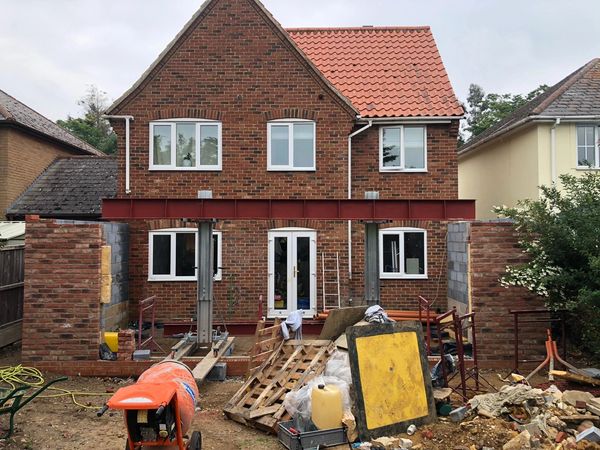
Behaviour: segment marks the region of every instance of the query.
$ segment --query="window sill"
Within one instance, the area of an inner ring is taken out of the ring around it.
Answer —
[[[175,172],[188,172],[192,171],[193,172],[222,171],[222,167],[204,167],[200,168],[194,167],[175,167],[177,168],[169,167],[160,167],[152,166],[154,167],[149,167],[149,171],[163,171],[170,172],[168,171]]]
[[[600,167],[589,167],[585,166],[587,167],[576,167],[575,170],[580,171],[600,171]]]
[[[272,172],[316,172],[316,168],[281,168],[269,167],[268,166],[267,171]]]
[[[384,273],[380,274],[380,279],[384,280],[389,279],[414,280],[419,280],[428,279],[428,275],[411,275],[391,274],[387,274]]]
[[[379,172],[382,173],[428,173],[427,169],[397,169],[381,168],[380,166]]]
[[[196,278],[189,277],[181,278],[160,278],[148,277],[147,281],[152,282],[197,282]],[[213,280],[215,282],[221,281],[223,277],[219,276],[218,277],[214,277]]]

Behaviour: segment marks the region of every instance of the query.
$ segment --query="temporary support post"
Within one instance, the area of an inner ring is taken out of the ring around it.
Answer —
[[[365,256],[364,279],[364,296],[365,300],[368,305],[380,304],[379,260],[379,222],[365,222]],[[379,192],[365,192],[365,199],[379,199]]]
[[[213,287],[213,241],[212,237],[213,231],[213,221],[200,221],[198,224],[198,232],[197,265],[198,269],[197,276],[197,298],[198,302],[197,311],[197,340],[198,344],[212,344],[212,309]]]

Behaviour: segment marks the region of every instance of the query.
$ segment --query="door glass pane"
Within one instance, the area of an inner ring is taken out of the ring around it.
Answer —
[[[383,234],[383,272],[390,273],[395,273],[400,272],[399,235],[387,234]]]
[[[282,126],[278,125],[273,125],[271,128],[271,165],[280,166],[285,166],[289,165],[289,129],[287,125]]]
[[[171,125],[153,125],[153,157],[155,165],[171,165]]]
[[[200,133],[201,146],[200,153],[200,164],[203,166],[218,166],[218,150],[219,146],[218,137],[218,125],[202,125]]]
[[[298,168],[307,167],[309,168],[314,167],[314,155],[315,151],[314,146],[314,126],[311,122],[307,124],[293,124],[294,134],[294,143],[293,147],[294,151],[294,167]]]
[[[285,237],[274,237],[274,244],[274,308],[277,310],[284,310],[288,308],[288,239]]]
[[[296,266],[297,274],[296,278],[297,288],[297,309],[310,310],[310,304],[310,237],[298,237],[296,241],[296,249],[297,257]]]
[[[424,245],[424,233],[418,232],[404,232],[404,247],[405,269],[406,274],[416,275],[418,274],[422,275],[425,274]]]
[[[405,158],[405,169],[423,169],[425,166],[425,156],[424,127],[405,127],[404,130]]]
[[[170,273],[171,235],[153,235],[152,275],[169,275]]]
[[[196,165],[196,139],[195,135],[196,125],[193,123],[176,123],[176,134],[177,138],[176,147],[176,163],[177,167],[192,167]]]
[[[176,233],[176,276],[195,276],[195,267],[196,263],[195,258],[195,233]]]
[[[383,167],[400,167],[401,163],[400,154],[400,136],[401,132],[400,128],[383,128]]]

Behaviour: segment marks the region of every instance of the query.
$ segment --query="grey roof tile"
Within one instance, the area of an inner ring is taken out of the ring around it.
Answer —
[[[115,198],[117,181],[117,160],[112,157],[80,157],[57,158],[13,203],[6,211],[7,215],[20,217],[29,214],[35,214],[47,217],[78,217],[97,218],[101,217],[101,198]]]
[[[79,149],[84,153],[100,156],[104,155],[101,151],[77,137],[8,94],[0,89],[0,123],[4,121],[16,123],[44,134]]]
[[[538,116],[559,117],[600,115],[600,58],[596,58],[569,75],[493,126],[471,139],[459,149],[459,154],[463,154],[474,149],[485,142],[490,141],[500,136],[516,124]]]

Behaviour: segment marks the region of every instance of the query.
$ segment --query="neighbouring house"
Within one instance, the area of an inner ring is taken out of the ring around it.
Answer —
[[[57,157],[6,210],[7,217],[11,220],[24,220],[26,215],[37,215],[43,218],[49,218],[79,220],[99,220],[101,216],[101,198],[112,198],[116,195],[117,161],[115,157],[106,157],[100,158],[88,156]]]
[[[469,141],[459,149],[459,196],[466,198],[474,198],[477,202],[477,218],[495,218],[492,208],[500,205],[515,206],[518,200],[539,198],[539,186],[560,183],[559,176],[563,174],[576,175],[600,169],[600,59],[596,58],[574,72],[489,129]]]
[[[102,152],[73,135],[0,89],[0,220],[4,217],[6,208],[11,204],[56,157],[62,156],[85,155],[105,156]]]
[[[210,190],[214,199],[365,199],[365,192],[378,191],[380,199],[447,200],[458,201],[457,135],[463,110],[453,90],[429,27],[387,27],[283,29],[258,0],[208,0],[142,76],[107,112],[119,139],[117,199],[196,199],[200,191]],[[312,315],[323,309],[325,293],[334,304],[338,299],[335,284],[339,279],[341,304],[358,303],[363,299],[364,225],[356,221],[277,220],[219,220],[214,230],[214,321],[255,321],[261,297],[266,316],[284,316],[299,308]],[[158,321],[187,321],[196,315],[196,228],[182,220],[130,220],[130,299],[135,302],[155,294],[159,300],[156,312]],[[448,221],[444,217],[434,220],[385,221],[379,232],[379,274],[383,307],[415,309],[418,294],[436,300],[436,308],[446,309],[447,276],[446,239]]]

